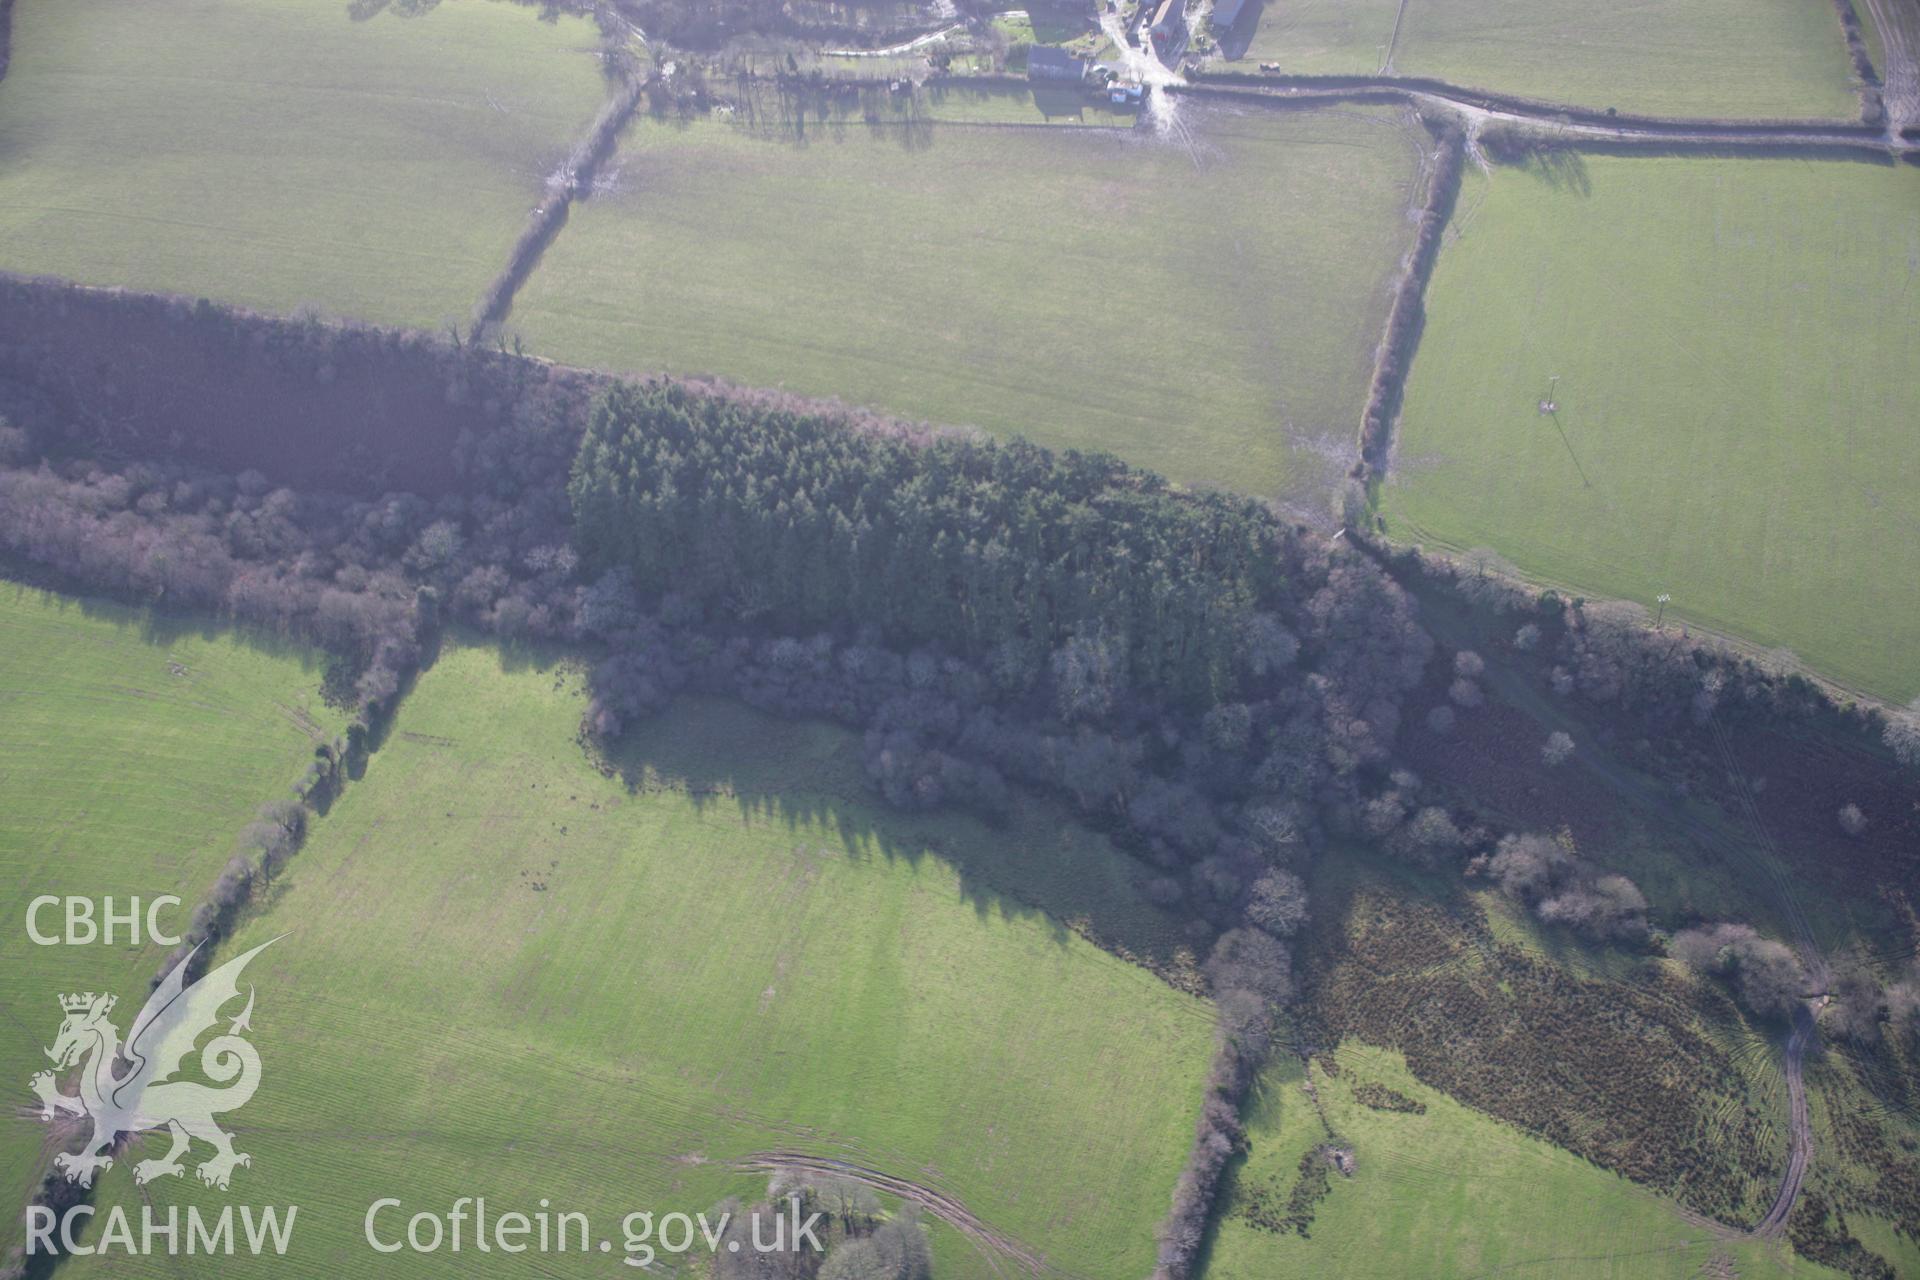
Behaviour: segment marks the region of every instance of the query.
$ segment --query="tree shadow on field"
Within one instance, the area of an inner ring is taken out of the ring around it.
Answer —
[[[303,675],[311,676],[317,688],[333,658],[326,650],[262,628],[226,620],[201,612],[169,612],[156,607],[126,604],[94,595],[81,594],[74,584],[60,582],[49,575],[33,573],[35,567],[0,558],[0,599],[12,600],[33,597],[61,612],[74,609],[87,620],[136,629],[142,643],[162,650],[191,639],[209,643],[232,640],[269,657],[298,664]]]
[[[1083,119],[1088,105],[1086,96],[1078,89],[1036,87],[1031,92],[1034,104],[1045,119]]]
[[[743,86],[732,124],[759,137],[801,149],[819,140],[841,145],[851,139],[897,143],[904,151],[928,150],[934,143],[933,115],[919,93],[897,93],[882,81],[858,86],[784,79],[769,84],[758,82]]]
[[[796,837],[795,857],[900,858],[912,864],[934,856],[957,872],[960,893],[979,914],[1038,921],[1062,945],[1075,931],[1166,976],[1191,969],[1193,947],[1180,918],[1149,903],[1143,889],[1156,872],[1076,820],[1063,806],[1043,797],[1017,791],[1008,817],[997,825],[952,808],[911,814],[887,809],[866,783],[859,736],[828,722],[780,720],[732,699],[686,696],[658,717],[630,728],[601,762],[632,792],[681,791],[701,810],[728,809],[747,825],[782,824]],[[826,832],[840,847],[818,847]]]
[[[1592,187],[1588,165],[1583,154],[1569,148],[1539,150],[1532,153],[1523,165],[1524,170],[1556,191],[1568,192],[1582,198],[1591,197]]]

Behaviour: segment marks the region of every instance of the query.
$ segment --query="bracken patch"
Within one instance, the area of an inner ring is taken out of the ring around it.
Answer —
[[[1347,1038],[1401,1050],[1417,1079],[1464,1102],[1729,1223],[1749,1223],[1763,1212],[1778,1170],[1769,1123],[1732,1058],[1705,1034],[1700,1000],[1713,1000],[1656,970],[1627,983],[1588,980],[1493,938],[1479,910],[1467,902],[1401,900],[1386,890],[1362,885],[1342,904],[1328,902],[1308,966],[1308,1030],[1329,1046]]]

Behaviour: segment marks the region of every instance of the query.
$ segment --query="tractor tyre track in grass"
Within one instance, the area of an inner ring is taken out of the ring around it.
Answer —
[[[1400,0],[1389,40],[1386,46],[1384,56],[1379,68],[1379,74],[1384,76],[1392,72],[1394,55],[1397,48],[1398,39],[1404,23],[1408,0]]]
[[[927,1186],[841,1159],[817,1156],[795,1151],[767,1151],[737,1161],[737,1168],[751,1172],[773,1173],[783,1169],[804,1169],[854,1180],[911,1203],[953,1227],[973,1244],[997,1275],[1017,1274],[1077,1280],[1077,1274],[1057,1267],[1026,1246],[985,1223],[954,1198]],[[1017,1270],[1011,1274],[1006,1268],[1010,1262]]]
[[[1811,1161],[1812,1137],[1809,1111],[1803,1077],[1804,1054],[1815,1033],[1814,1018],[1803,1003],[1794,1010],[1792,1031],[1786,1043],[1784,1070],[1789,1099],[1789,1157],[1780,1188],[1773,1205],[1751,1234],[1757,1237],[1772,1238],[1781,1235],[1803,1185]]]
[[[1871,18],[1880,33],[1885,65],[1879,68],[1889,139],[1898,139],[1903,130],[1920,124],[1920,0],[1864,0]]]

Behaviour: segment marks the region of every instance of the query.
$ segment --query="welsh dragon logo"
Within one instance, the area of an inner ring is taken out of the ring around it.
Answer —
[[[216,1150],[195,1169],[200,1181],[225,1190],[236,1165],[250,1165],[251,1157],[234,1149],[231,1135],[214,1123],[214,1114],[234,1111],[252,1098],[260,1079],[260,1058],[242,1033],[248,1031],[255,998],[249,986],[245,1009],[202,1049],[199,1060],[203,1075],[224,1088],[174,1078],[202,1035],[215,1026],[221,1009],[238,997],[240,972],[274,939],[231,960],[188,987],[183,982],[193,956],[177,964],[153,992],[133,1022],[124,1045],[109,1018],[117,999],[90,992],[59,997],[65,1017],[54,1045],[45,1052],[62,1073],[80,1063],[78,1095],[59,1092],[55,1070],[36,1073],[30,1084],[43,1103],[39,1117],[50,1124],[60,1112],[92,1119],[92,1133],[81,1153],[56,1155],[54,1164],[70,1180],[89,1187],[96,1172],[112,1168],[112,1150],[122,1134],[164,1129],[171,1133],[171,1147],[162,1158],[141,1160],[133,1170],[137,1184],[184,1172],[181,1160],[196,1138]]]

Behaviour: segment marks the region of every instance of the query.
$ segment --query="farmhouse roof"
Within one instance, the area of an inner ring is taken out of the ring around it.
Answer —
[[[1083,78],[1087,69],[1087,63],[1059,47],[1036,45],[1030,48],[1028,54],[1028,70],[1030,78],[1058,80],[1077,80]]]

